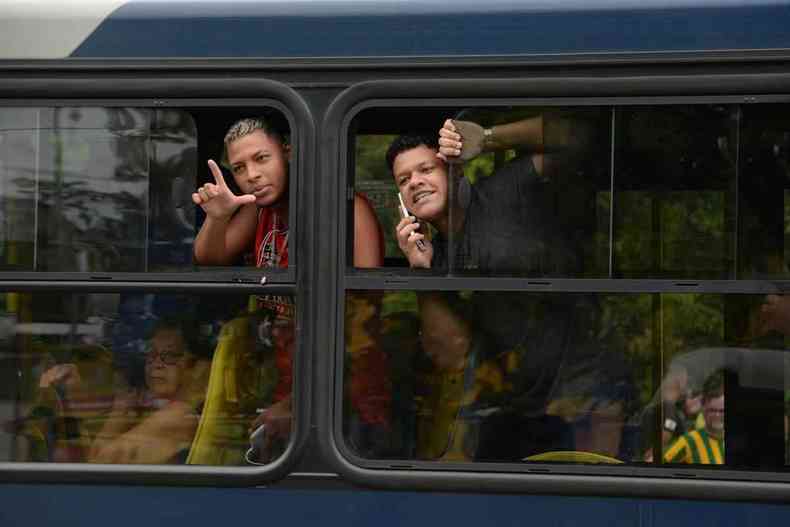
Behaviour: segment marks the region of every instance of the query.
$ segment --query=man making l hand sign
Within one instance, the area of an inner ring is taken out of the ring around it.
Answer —
[[[288,160],[290,156],[290,149],[279,134],[262,119],[243,119],[230,128],[225,138],[225,149],[234,179],[243,195],[237,197],[228,187],[219,168],[213,160],[208,161],[215,183],[208,183],[198,189],[192,196],[193,201],[203,209],[207,217],[197,237],[194,250],[197,263],[207,265],[230,265],[255,242],[254,253],[256,265],[260,267],[271,266],[287,266],[288,200]],[[276,259],[265,259],[263,253],[267,249],[265,241],[272,245],[276,255],[278,233],[282,238],[280,245],[280,253]]]

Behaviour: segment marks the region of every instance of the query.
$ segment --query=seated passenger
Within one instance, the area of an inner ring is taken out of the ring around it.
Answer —
[[[182,463],[194,436],[198,421],[198,410],[205,387],[200,376],[200,369],[194,351],[189,343],[195,335],[189,326],[172,320],[166,320],[159,323],[153,331],[145,360],[145,390],[130,390],[116,395],[112,409],[95,438],[88,453],[87,460],[96,463],[159,464]]]
[[[94,435],[112,404],[113,387],[111,381],[113,374],[112,356],[110,351],[100,346],[80,346],[57,349],[42,349],[34,349],[33,355],[44,355],[43,364],[49,364],[60,359],[70,360],[46,367],[39,379],[37,392],[26,417],[7,424],[28,441],[24,446],[20,445],[18,461],[82,462]]]
[[[702,464],[724,464],[725,455],[724,446],[724,388],[723,373],[719,371],[708,377],[703,388],[703,412],[705,419],[705,425],[703,429],[694,429],[684,434],[671,443],[664,453],[664,463]]]
[[[540,147],[542,139],[542,116],[510,126],[497,127],[484,133],[479,125],[448,120],[440,132],[440,140],[407,134],[394,140],[387,153],[387,161],[407,209],[413,214],[396,225],[396,240],[413,268],[446,268],[452,250],[456,267],[482,274],[506,272],[536,276],[572,276],[578,259],[556,212],[550,209],[551,195],[558,191],[544,178]],[[624,362],[616,353],[611,355],[599,337],[601,320],[595,301],[591,296],[512,293],[480,291],[473,294],[465,321],[453,325],[470,327],[473,335],[469,340],[482,342],[481,347],[469,347],[465,364],[498,365],[499,384],[507,388],[487,399],[486,408],[477,408],[480,421],[475,460],[517,460],[546,451],[580,449],[611,456],[618,455],[626,378]],[[536,154],[519,157],[465,191],[466,180],[450,181],[445,161],[459,156],[465,149],[459,129],[478,130],[474,154],[487,146],[510,145],[517,139],[536,148]],[[423,315],[451,301],[446,294],[420,293],[419,298],[423,333],[444,333],[436,318]],[[431,225],[437,233],[431,240],[421,231],[418,219]],[[455,185],[460,200],[450,202],[450,186]],[[451,233],[455,240],[455,248],[446,246]]]
[[[684,410],[684,402],[689,380],[689,373],[684,366],[677,364],[672,364],[661,385],[657,398],[660,394],[660,402],[655,400],[644,409],[641,416],[641,429],[643,445],[643,460],[650,462],[654,460],[653,443],[657,441],[655,432],[658,420],[661,419],[660,425],[661,433],[661,449],[694,427],[689,421]],[[661,415],[656,415],[660,409]]]
[[[289,164],[291,148],[287,140],[287,133],[265,118],[246,118],[232,125],[224,139],[225,153],[234,181],[242,193],[236,196],[226,183],[220,169],[213,160],[207,161],[215,183],[203,184],[192,196],[193,201],[205,211],[206,218],[195,241],[194,252],[196,263],[204,265],[232,265],[241,258],[257,267],[289,267]],[[250,432],[265,424],[267,441],[284,443],[289,437],[291,427],[292,365],[295,307],[293,297],[280,295],[258,295],[255,309],[274,314],[272,333],[279,379],[272,404],[265,408],[250,426]],[[355,222],[354,263],[355,267],[379,267],[383,260],[383,243],[379,226],[369,203],[357,194],[354,203]],[[370,423],[386,423],[389,419],[389,392],[385,382],[367,383],[366,393],[352,393],[352,402],[356,409],[365,405],[367,410],[361,412]],[[386,360],[370,360],[366,363],[377,367],[386,366]],[[385,378],[382,372],[368,371],[364,374],[379,379]],[[204,458],[190,455],[190,462],[205,464]],[[378,349],[368,349],[365,354],[381,354]]]

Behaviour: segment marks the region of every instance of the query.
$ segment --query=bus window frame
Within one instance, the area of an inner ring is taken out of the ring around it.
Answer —
[[[183,465],[112,465],[77,463],[0,462],[0,480],[8,482],[98,483],[103,484],[233,486],[252,486],[275,482],[289,475],[307,444],[312,403],[312,379],[313,319],[307,295],[309,288],[314,234],[311,229],[297,230],[297,225],[311,225],[315,192],[297,189],[311,189],[310,180],[315,171],[315,125],[309,106],[293,89],[277,81],[246,77],[230,82],[206,76],[164,75],[135,75],[132,79],[120,72],[91,71],[86,75],[57,74],[54,78],[29,76],[22,73],[12,74],[0,84],[0,107],[43,107],[62,106],[179,108],[201,106],[208,108],[273,107],[282,112],[292,128],[291,142],[298,146],[290,168],[290,205],[294,263],[287,269],[268,270],[264,273],[253,268],[236,267],[189,273],[86,273],[0,272],[0,292],[123,293],[254,294],[289,294],[296,296],[297,323],[293,362],[292,421],[291,439],[282,455],[269,465],[249,467]]]
[[[337,328],[334,333],[335,353],[317,356],[318,393],[333,392],[317,409],[325,456],[332,458],[339,473],[354,483],[388,489],[409,488],[476,491],[483,485],[493,492],[512,492],[690,498],[786,500],[790,472],[763,472],[733,469],[596,465],[485,463],[442,463],[413,460],[364,459],[354,453],[343,434],[345,334],[345,296],[352,291],[380,291],[471,290],[535,292],[714,293],[775,293],[790,290],[790,280],[725,280],[518,278],[441,276],[393,268],[355,270],[347,260],[348,232],[347,196],[353,191],[350,142],[351,123],[364,109],[387,107],[498,107],[516,104],[526,106],[612,106],[727,103],[736,104],[790,102],[790,74],[770,72],[757,75],[727,73],[707,74],[607,76],[590,73],[569,76],[549,75],[515,79],[431,79],[366,81],[350,86],[333,101],[323,123],[322,136],[327,138],[321,153],[322,164],[340,179],[325,185],[324,192],[332,192],[339,206],[331,212],[338,228],[331,235],[336,251],[335,288],[325,284],[324,293],[336,311]]]

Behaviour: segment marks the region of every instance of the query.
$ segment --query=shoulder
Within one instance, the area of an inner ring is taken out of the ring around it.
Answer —
[[[354,198],[354,204],[355,220],[361,220],[359,219],[370,221],[375,220],[375,213],[373,208],[368,199],[363,195],[359,193],[355,193]]]

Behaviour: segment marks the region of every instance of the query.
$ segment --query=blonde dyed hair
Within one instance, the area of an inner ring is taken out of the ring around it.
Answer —
[[[248,118],[244,118],[234,123],[225,134],[222,161],[224,166],[230,169],[227,150],[229,144],[258,130],[263,132],[267,136],[275,139],[283,145],[288,145],[288,137],[282,133],[265,117],[252,117]]]

